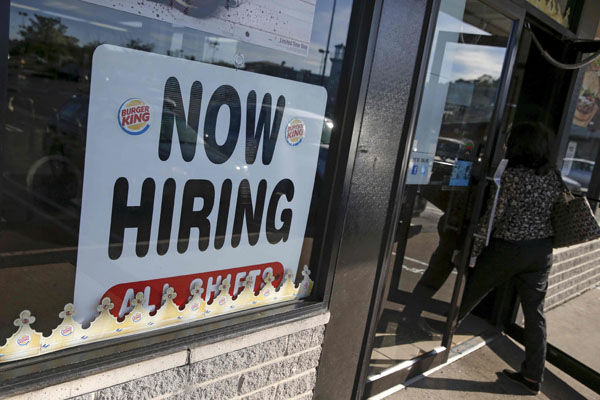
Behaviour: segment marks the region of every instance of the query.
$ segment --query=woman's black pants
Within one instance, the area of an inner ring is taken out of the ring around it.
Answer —
[[[494,288],[506,282],[511,278],[515,280],[523,311],[525,323],[524,331],[525,359],[521,367],[521,372],[524,376],[537,382],[541,382],[543,374],[546,352],[546,324],[544,312],[544,301],[548,285],[548,278],[552,262],[552,242],[551,238],[520,241],[508,241],[497,239],[492,239],[489,245],[478,258],[475,266],[468,276],[459,313],[459,321],[463,320],[468,313]]]

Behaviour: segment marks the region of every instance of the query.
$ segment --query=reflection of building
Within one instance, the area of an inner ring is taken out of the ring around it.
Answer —
[[[320,84],[320,74],[316,74],[309,70],[304,69],[300,70],[297,70],[292,67],[288,66],[283,62],[280,64],[268,61],[260,61],[258,62],[246,62],[245,70],[247,71],[279,77],[286,79],[297,80],[313,84]]]
[[[328,90],[328,104],[327,109],[330,113],[335,102],[340,79],[345,48],[344,44],[338,44],[335,47],[334,55],[330,58],[331,64],[330,76],[324,76],[306,69],[297,70],[292,67],[286,65],[285,61],[280,64],[268,61],[246,62],[245,69],[247,71],[280,77],[286,79],[297,80],[317,85],[322,85]]]
[[[494,79],[492,76],[485,74],[476,79],[470,80],[459,79],[449,83],[440,135],[448,138],[461,139],[468,132],[467,136],[471,136],[475,132],[479,132],[480,129],[484,129],[491,118],[494,108],[494,100],[499,83],[499,79]]]
[[[488,74],[484,74],[475,80],[479,83],[492,84],[497,80],[492,77],[492,76]]]
[[[455,120],[460,120],[472,123],[480,122],[489,120],[493,111],[493,100],[495,96],[499,80],[489,75],[485,74],[474,80],[466,80],[460,79],[449,83],[448,93],[444,116],[444,121],[450,123]]]

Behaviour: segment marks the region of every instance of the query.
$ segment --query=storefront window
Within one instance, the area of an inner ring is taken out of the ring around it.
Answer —
[[[600,60],[597,59],[579,72],[581,85],[574,91],[574,96],[577,96],[573,118],[567,129],[568,140],[563,153],[558,156],[557,164],[562,166],[561,171],[563,179],[570,190],[577,194],[585,195],[591,198],[592,205],[596,206],[596,195],[588,193],[592,187],[592,177],[595,167],[600,147],[600,91]],[[596,35],[596,39],[600,39],[600,27]]]
[[[352,0],[293,1],[289,4],[266,6],[246,1],[208,2],[194,8],[183,2],[153,1],[142,2],[19,0],[10,3],[7,103],[1,133],[0,234],[0,343],[25,326],[35,329],[24,346],[34,350],[9,358],[0,350],[2,362],[125,334],[208,318],[215,315],[309,296],[312,283],[310,270],[313,241],[322,234],[316,216],[328,187],[325,178],[332,132],[337,120],[333,112],[340,80]],[[56,327],[63,337],[77,333],[77,343],[55,341]],[[114,328],[114,335],[99,332]]]
[[[588,340],[600,324],[600,317],[598,313],[586,314],[586,310],[595,309],[598,305],[598,241],[592,241],[581,245],[555,249],[553,266],[549,276],[545,305],[548,343],[578,362],[588,371],[600,372],[600,363],[595,354],[593,341]],[[600,149],[600,58],[578,71],[577,83],[570,106],[575,108],[572,120],[565,129],[564,150],[559,153],[557,163],[561,168],[562,177],[567,187],[577,195],[586,197],[595,213],[596,218],[600,220],[598,174],[597,162]],[[520,307],[516,324],[524,328],[523,311]],[[600,39],[600,25],[594,39]],[[588,321],[581,325],[582,320]],[[583,58],[591,56],[587,54]]]
[[[567,28],[570,28],[574,11],[580,4],[577,0],[526,0],[531,4],[560,24]]]

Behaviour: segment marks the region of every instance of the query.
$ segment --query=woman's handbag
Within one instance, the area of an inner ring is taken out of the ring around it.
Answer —
[[[560,199],[554,204],[552,214],[552,221],[554,232],[553,247],[557,248],[569,246],[589,241],[600,238],[600,226],[592,212],[589,203],[585,197],[575,197],[568,189],[562,180],[561,174],[557,170],[557,175],[562,183],[564,191],[561,195]]]

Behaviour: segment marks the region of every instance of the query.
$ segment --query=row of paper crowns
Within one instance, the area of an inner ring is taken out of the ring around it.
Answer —
[[[562,12],[560,5],[557,1],[553,0],[526,0],[531,4],[542,11],[556,21],[567,28],[568,26],[570,15],[570,9],[567,9],[565,13]]]
[[[7,339],[6,344],[0,348],[0,363],[27,358],[68,348],[108,339],[125,336],[216,316],[255,307],[307,297],[312,290],[313,282],[309,277],[310,272],[305,265],[302,273],[303,279],[297,287],[292,281],[293,273],[287,272],[278,288],[273,287],[274,276],[269,272],[264,279],[265,284],[257,293],[253,293],[254,280],[251,276],[246,277],[242,290],[234,300],[229,293],[230,284],[225,278],[219,287],[219,293],[209,305],[202,297],[203,290],[198,284],[191,289],[191,297],[181,310],[173,301],[177,295],[172,287],[168,287],[163,294],[163,304],[152,316],[144,304],[144,294],[139,292],[131,302],[133,309],[120,321],[109,311],[115,307],[109,297],[105,297],[97,307],[98,315],[86,330],[81,324],[72,318],[76,311],[72,303],[67,304],[59,315],[63,320],[47,338],[30,326],[36,321],[29,310],[22,311],[13,324],[18,327],[17,332]]]

